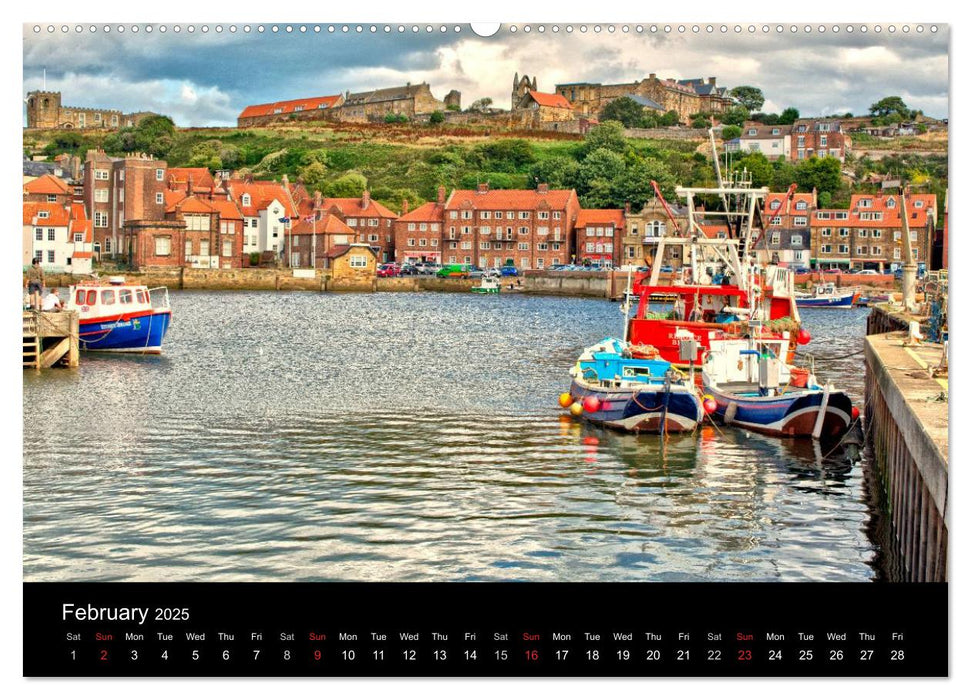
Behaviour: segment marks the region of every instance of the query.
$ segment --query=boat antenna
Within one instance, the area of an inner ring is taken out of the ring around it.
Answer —
[[[709,138],[711,147],[718,188],[724,190],[724,182],[722,177],[719,157],[715,142],[714,133],[714,117],[711,118],[712,124],[708,130]],[[726,212],[730,211],[726,195],[722,192],[720,196]]]

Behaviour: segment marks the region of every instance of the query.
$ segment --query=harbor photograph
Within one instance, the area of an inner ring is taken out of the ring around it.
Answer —
[[[482,34],[465,25],[207,24],[88,31],[88,24],[23,26],[23,580],[27,582],[948,582],[949,28],[943,24],[826,25],[810,33],[773,25],[521,24]]]

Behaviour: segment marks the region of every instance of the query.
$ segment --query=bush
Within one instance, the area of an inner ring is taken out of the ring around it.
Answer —
[[[429,121],[430,124],[440,124],[445,121],[445,117],[443,112],[435,110],[430,116]]]
[[[258,266],[260,262],[260,252],[251,252],[249,255],[249,261],[251,266]]]

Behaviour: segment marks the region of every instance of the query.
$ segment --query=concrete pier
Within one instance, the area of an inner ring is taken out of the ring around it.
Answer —
[[[948,525],[948,384],[946,370],[941,371],[944,348],[941,344],[924,343],[914,346],[905,345],[907,332],[894,331],[870,335],[865,340],[866,386],[866,422],[875,458],[871,467],[877,471],[875,482],[881,485],[884,510],[890,514],[890,557],[899,562],[898,577],[910,582],[947,581]],[[875,328],[906,321],[887,315],[877,319]]]
[[[55,366],[77,367],[79,363],[79,317],[77,311],[42,312],[38,311],[23,311],[23,366],[37,369],[48,368]]]

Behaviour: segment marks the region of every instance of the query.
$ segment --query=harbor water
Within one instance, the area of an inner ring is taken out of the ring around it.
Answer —
[[[864,476],[864,463],[849,461],[842,447],[819,446],[811,440],[779,440],[707,424],[690,436],[633,436],[596,429],[566,417],[557,405],[557,395],[569,387],[569,370],[582,347],[623,331],[618,304],[603,300],[506,294],[497,296],[424,293],[361,294],[172,292],[173,322],[160,356],[84,355],[79,370],[24,371],[24,579],[28,581],[509,581],[861,581],[885,579],[876,525],[882,517]],[[809,310],[803,314],[819,376],[843,386],[857,403],[863,398],[863,340],[867,310]]]

